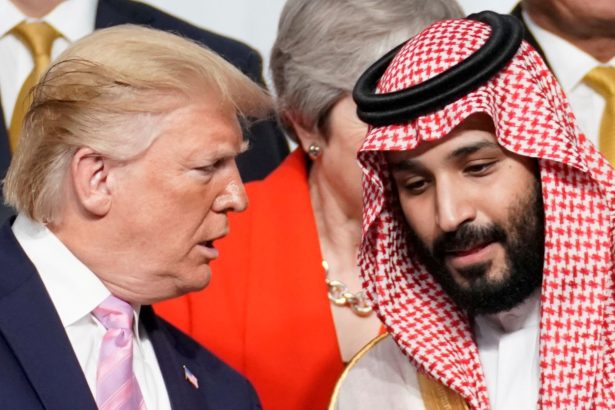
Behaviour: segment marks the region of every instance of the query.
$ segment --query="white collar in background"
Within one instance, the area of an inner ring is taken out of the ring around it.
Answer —
[[[66,0],[61,3],[46,16],[44,16],[40,21],[46,21],[62,34],[62,36],[70,42],[73,42],[94,31],[98,0]],[[15,26],[24,20],[36,21],[36,19],[27,18],[10,0],[0,0],[0,32],[0,36],[4,36]]]
[[[527,12],[523,11],[523,18],[528,28],[541,47],[551,68],[565,92],[568,93],[582,82],[583,77],[593,68],[602,64],[593,57],[562,38],[538,26],[530,17]],[[615,58],[608,63],[608,65],[615,65]]]

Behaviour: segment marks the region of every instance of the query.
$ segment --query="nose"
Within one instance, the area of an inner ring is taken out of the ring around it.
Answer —
[[[217,212],[242,212],[248,207],[248,199],[235,162],[231,166],[229,178],[225,182],[223,189],[214,202],[213,208]]]
[[[436,190],[436,223],[443,232],[452,232],[456,230],[464,223],[474,220],[476,216],[476,209],[467,191],[463,187],[458,184],[452,183],[440,184]]]

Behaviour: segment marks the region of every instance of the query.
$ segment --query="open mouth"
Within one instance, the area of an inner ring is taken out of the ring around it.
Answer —
[[[208,241],[204,241],[199,243],[199,246],[202,252],[205,256],[207,259],[212,260],[218,258],[219,252],[215,247],[214,244],[214,240],[210,240]]]
[[[457,249],[447,250],[447,254],[454,257],[463,256],[469,255],[479,251],[487,246],[493,242],[484,242],[486,243],[473,244],[465,248],[461,249]]]
[[[463,267],[479,263],[483,263],[489,255],[497,242],[491,241],[477,244],[473,244],[468,247],[461,249],[457,249],[447,250],[446,257],[454,267]]]

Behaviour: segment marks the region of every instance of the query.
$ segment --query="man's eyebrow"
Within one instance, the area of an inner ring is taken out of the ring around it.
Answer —
[[[456,149],[449,154],[446,159],[449,161],[455,160],[472,154],[483,149],[488,148],[492,148],[501,149],[500,145],[495,142],[491,141],[487,141],[483,140],[460,147]]]
[[[400,172],[417,172],[425,168],[417,161],[409,158],[407,158],[397,162],[390,163],[389,167],[391,173]]]
[[[448,154],[446,158],[447,161],[453,161],[463,157],[474,153],[486,148],[493,148],[501,150],[501,146],[495,142],[482,140],[460,147]],[[390,163],[389,168],[391,172],[420,172],[426,168],[418,161],[411,158],[407,158],[397,162]]]

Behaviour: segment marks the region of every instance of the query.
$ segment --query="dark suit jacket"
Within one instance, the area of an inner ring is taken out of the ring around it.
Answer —
[[[17,242],[7,221],[0,229],[0,367],[0,407],[7,409],[36,409],[79,410],[96,409],[96,405],[61,321],[36,270]],[[168,323],[155,315],[150,306],[143,306],[141,313],[141,319],[153,345],[173,409],[260,409],[260,404],[250,383],[212,354]],[[195,389],[185,378],[183,364],[198,378],[199,388]]]
[[[262,74],[262,60],[257,52],[245,44],[199,28],[179,19],[164,13],[148,5],[128,0],[99,0],[96,17],[95,25],[97,29],[123,24],[135,24],[147,26],[176,33],[200,42],[222,56],[255,81],[264,85]],[[286,141],[275,121],[271,120],[259,122],[246,131],[246,135],[250,140],[252,147],[238,158],[238,165],[242,178],[245,182],[262,179],[279,164],[289,151]],[[9,165],[11,156],[8,143],[7,128],[3,114],[0,117],[0,178],[4,178]],[[0,224],[15,212],[0,203]]]

